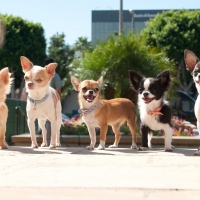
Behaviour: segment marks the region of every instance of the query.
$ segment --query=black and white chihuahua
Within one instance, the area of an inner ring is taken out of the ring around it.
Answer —
[[[169,152],[173,151],[171,143],[172,139],[173,130],[171,124],[171,111],[165,100],[165,93],[169,88],[171,80],[169,70],[166,70],[159,74],[158,74],[156,78],[146,78],[138,73],[130,69],[129,74],[129,78],[132,88],[133,89],[138,92],[138,104],[140,112],[141,126],[140,128],[142,136],[142,145],[138,150],[147,150],[148,147],[151,147],[152,130],[163,130],[165,134],[165,151]]]
[[[190,71],[192,76],[195,83],[196,88],[199,94],[200,92],[200,63],[198,57],[192,52],[188,50],[185,50],[184,52],[184,56],[186,67],[186,69]],[[196,118],[197,118],[197,127],[200,134],[200,95],[198,95],[198,96],[195,103],[194,109]],[[200,157],[200,146],[198,150],[198,151],[195,152],[194,155],[199,155]]]

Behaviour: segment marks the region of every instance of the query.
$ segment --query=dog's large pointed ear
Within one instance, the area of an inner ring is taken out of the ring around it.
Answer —
[[[25,73],[33,67],[33,63],[27,58],[25,56],[21,56],[20,59],[23,72]]]
[[[48,74],[52,77],[54,76],[55,72],[55,70],[58,64],[56,63],[51,63],[46,66],[45,67],[46,70]]]
[[[164,71],[159,74],[158,74],[156,78],[159,79],[160,82],[163,86],[164,91],[167,91],[169,88],[171,82],[170,71],[168,70],[164,70]]]
[[[80,80],[73,76],[70,77],[71,81],[71,82],[73,86],[76,91],[79,91],[79,86],[81,82]]]
[[[0,70],[0,79],[6,86],[9,82],[9,78],[10,78],[9,72],[7,67]]]
[[[103,76],[102,76],[98,79],[97,83],[98,81],[98,87],[100,88],[102,86],[103,82]]]
[[[8,67],[6,67],[0,70],[0,81],[3,82],[3,83],[6,87],[6,94],[9,94],[11,90],[11,85],[13,82],[14,78],[11,77],[11,73],[9,71]]]
[[[139,85],[142,80],[144,77],[138,73],[133,70],[129,70],[128,72],[129,76],[129,80],[131,85],[131,88],[136,91],[139,89]]]
[[[186,49],[184,51],[184,60],[185,58],[186,69],[190,71],[191,73],[194,69],[194,68],[199,61],[199,60],[196,55],[192,52]]]

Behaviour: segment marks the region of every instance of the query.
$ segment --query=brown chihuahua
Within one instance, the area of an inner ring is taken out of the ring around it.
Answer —
[[[78,99],[80,107],[79,111],[82,115],[83,120],[87,126],[89,133],[91,141],[90,146],[85,147],[88,149],[94,149],[96,141],[96,136],[95,127],[100,127],[100,143],[98,147],[99,151],[105,149],[105,143],[107,130],[109,125],[111,126],[115,134],[115,141],[113,145],[109,146],[111,148],[117,148],[121,137],[120,130],[121,125],[125,123],[129,126],[132,136],[132,144],[131,149],[137,149],[136,142],[136,134],[135,130],[136,126],[136,111],[135,106],[130,100],[123,98],[118,98],[110,100],[101,100],[100,89],[103,82],[103,77],[100,77],[98,81],[90,80],[81,81],[75,77],[71,75],[71,82],[75,90],[79,92]]]

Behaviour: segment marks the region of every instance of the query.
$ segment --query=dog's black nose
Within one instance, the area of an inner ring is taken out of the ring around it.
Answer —
[[[89,92],[90,95],[94,93],[93,92],[91,89]]]
[[[148,97],[149,93],[148,92],[144,92],[143,95],[144,97]]]
[[[33,85],[34,84],[30,82],[29,84],[28,82],[28,87],[32,87]]]

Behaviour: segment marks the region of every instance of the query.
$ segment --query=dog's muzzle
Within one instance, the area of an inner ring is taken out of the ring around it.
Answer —
[[[155,99],[154,97],[152,98],[142,98],[145,104],[146,102],[146,104],[149,103]]]
[[[84,95],[82,96],[86,99],[85,100],[89,102],[93,102],[96,96],[94,96],[94,94],[93,90],[88,90],[90,91],[86,92],[90,94]]]
[[[147,92],[144,92],[143,95],[142,100],[143,98],[144,103],[147,103],[145,104],[149,103],[155,99],[155,97],[150,98],[149,95],[151,93]]]

